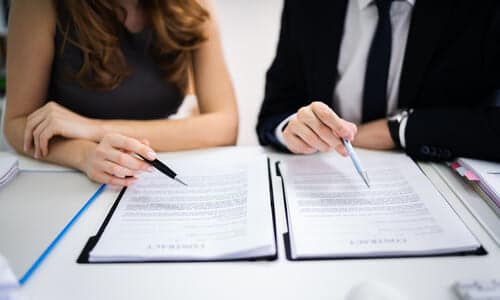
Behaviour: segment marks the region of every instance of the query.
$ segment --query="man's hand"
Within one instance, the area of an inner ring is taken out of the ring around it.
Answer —
[[[354,146],[356,147],[379,150],[389,150],[395,148],[395,144],[391,137],[386,119],[381,119],[360,125],[357,136],[353,143]]]
[[[35,111],[28,116],[24,136],[24,151],[26,152],[32,147],[34,147],[34,157],[38,159],[41,155],[45,156],[48,155],[49,149],[48,145],[50,140],[55,136],[61,136],[67,138],[78,138],[100,142],[99,132],[99,128],[96,121],[88,118],[83,117],[65,108],[54,102],[49,102]]]
[[[347,156],[347,152],[343,145],[341,138],[352,141],[357,133],[357,125],[339,118],[333,110],[325,104],[321,102],[313,102],[310,105],[300,108],[297,113],[289,122],[283,132],[283,137],[288,149],[294,153],[303,154],[313,153],[318,151],[325,152],[334,150],[344,156]]]

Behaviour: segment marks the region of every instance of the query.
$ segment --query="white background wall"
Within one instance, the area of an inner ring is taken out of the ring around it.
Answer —
[[[258,112],[263,99],[265,79],[265,73],[274,57],[279,34],[280,20],[283,0],[214,0],[227,65],[231,74],[238,99],[240,122],[238,145],[254,145],[258,143],[255,128]]]

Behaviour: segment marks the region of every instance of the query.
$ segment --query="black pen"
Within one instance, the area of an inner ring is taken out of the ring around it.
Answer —
[[[186,186],[187,186],[187,184],[178,178],[176,173],[163,163],[160,160],[156,159],[152,161],[145,158],[139,154],[136,153],[140,158],[154,167],[158,170],[172,179]]]

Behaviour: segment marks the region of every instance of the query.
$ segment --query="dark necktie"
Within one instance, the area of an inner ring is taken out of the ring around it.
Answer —
[[[387,109],[387,85],[390,62],[392,41],[392,32],[390,16],[390,11],[392,0],[374,0],[378,10],[378,21],[376,31],[373,39],[368,57],[364,83],[363,98],[362,119],[363,123],[385,117]]]

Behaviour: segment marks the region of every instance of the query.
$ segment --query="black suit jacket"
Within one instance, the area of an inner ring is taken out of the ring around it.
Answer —
[[[406,151],[412,157],[425,160],[448,160],[458,156],[473,157],[500,161],[500,108],[494,105],[496,94],[500,89],[500,0],[417,0],[413,9],[400,83],[398,108],[415,108],[406,127]],[[283,150],[274,134],[274,129],[286,117],[313,101],[322,101],[331,106],[333,90],[337,77],[337,65],[348,0],[285,0],[279,42],[276,56],[266,76],[265,98],[259,116],[257,128],[260,144],[272,145]]]

